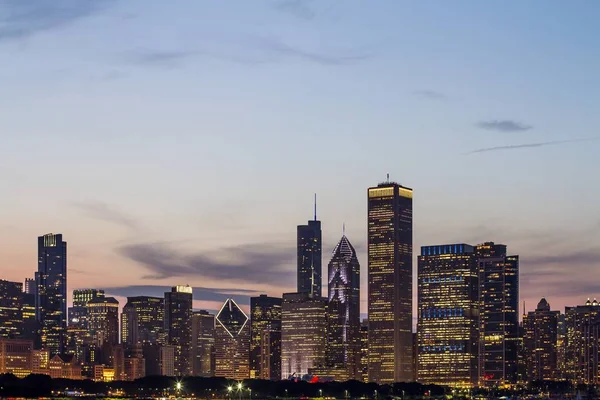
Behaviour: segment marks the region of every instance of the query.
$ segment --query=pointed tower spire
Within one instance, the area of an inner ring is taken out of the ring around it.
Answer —
[[[314,221],[317,221],[317,196],[315,192],[314,197]]]
[[[345,235],[345,222],[343,222],[343,233],[342,231],[344,237]]]

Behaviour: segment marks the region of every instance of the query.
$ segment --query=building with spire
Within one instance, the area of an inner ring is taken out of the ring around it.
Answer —
[[[326,360],[327,368],[344,371],[345,380],[353,379],[361,380],[360,363],[360,351],[361,347],[360,334],[360,265],[354,248],[348,239],[344,234],[334,249],[331,261],[328,266],[328,294],[327,317],[328,322]]]
[[[523,335],[527,381],[546,380],[554,380],[559,378],[557,363],[557,341],[558,323],[560,311],[551,311],[550,306],[546,299],[542,298],[538,304],[536,310],[529,313],[523,317]]]
[[[316,207],[316,194],[315,197],[314,219],[310,221],[305,225],[299,225],[297,228],[297,293],[308,293],[318,297],[322,297],[322,239],[321,222],[317,220]]]
[[[248,379],[250,376],[250,329],[249,318],[233,299],[227,299],[216,316],[215,337],[215,376],[229,379],[238,380]]]
[[[413,380],[412,291],[413,282],[412,253],[412,213],[413,193],[411,189],[390,181],[388,176],[388,181],[367,189],[368,211],[368,305],[369,327],[369,381],[381,384],[400,382],[407,382]]]

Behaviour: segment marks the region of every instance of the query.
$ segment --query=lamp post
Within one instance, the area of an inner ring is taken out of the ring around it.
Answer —
[[[322,389],[319,389],[319,397],[322,397],[322,393],[323,393]]]
[[[237,386],[239,397],[240,400],[241,400],[243,386],[241,382],[238,382]]]
[[[231,397],[231,393],[233,389],[233,388],[231,385],[227,387],[228,395],[229,400]]]

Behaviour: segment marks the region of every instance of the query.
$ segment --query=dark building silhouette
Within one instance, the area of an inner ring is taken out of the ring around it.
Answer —
[[[328,313],[327,317],[328,325],[327,333],[328,337],[327,344],[326,361],[327,367],[345,371],[343,375],[347,380],[352,379],[360,380],[360,290],[360,265],[354,248],[344,234],[333,251],[332,258],[328,266]]]
[[[214,352],[215,316],[215,315],[201,309],[201,311],[193,312],[192,319],[192,368],[194,376],[213,377],[215,367]]]
[[[417,364],[417,381],[424,384],[436,384],[457,387],[475,387],[478,383],[479,318],[478,283],[478,259],[473,245],[455,244],[421,247],[421,254],[418,258],[418,306],[417,345],[418,349]]]
[[[132,349],[135,344],[142,343],[160,343],[164,338],[164,298],[145,296],[134,296],[127,298],[127,302],[123,308],[121,316],[121,340],[127,350]]]
[[[164,303],[165,308],[164,315],[164,326],[168,340],[168,344],[174,346],[175,357],[174,358],[174,373],[178,376],[188,376],[192,375],[191,353],[192,335],[192,288],[188,286],[177,286],[172,288],[171,292],[166,292]]]
[[[321,222],[317,220],[316,213],[316,204],[315,211],[314,220],[308,221],[307,225],[299,225],[297,228],[297,288],[299,293],[308,293],[318,297],[322,296],[322,241]]]
[[[23,284],[19,282],[12,282],[4,280],[0,280],[0,338],[9,339],[13,339],[22,338],[24,331],[23,305],[24,301]]]
[[[395,183],[387,182],[368,189],[368,304],[369,326],[369,380],[380,384],[411,380],[413,376],[412,335],[412,204],[413,190]]]
[[[480,336],[479,361],[479,386],[502,386],[508,384],[516,384],[518,379],[519,326],[518,317],[519,291],[519,256],[507,256],[507,249],[505,245],[488,242],[476,246],[479,268]]]
[[[48,234],[38,237],[38,270],[36,274],[37,289],[36,294],[36,315],[41,329],[41,345],[53,354],[60,354],[64,352],[66,341],[67,313],[67,244],[62,238],[61,234]]]
[[[281,367],[281,350],[277,343],[281,341],[277,337],[281,330],[281,313],[282,299],[265,295],[250,298],[251,335],[250,346],[250,378],[276,380],[280,379]],[[269,347],[268,351],[262,348],[263,344],[267,344]],[[273,357],[269,361],[265,357]],[[263,363],[268,370],[264,370]]]
[[[527,381],[559,379],[557,360],[557,340],[559,311],[551,311],[550,306],[544,297],[538,304],[536,310],[531,312],[524,316],[523,323],[523,337],[525,353],[526,376]]]
[[[250,368],[249,364],[250,356],[249,352],[250,348],[250,326],[248,317],[232,299],[227,299],[222,307],[216,317],[215,338],[215,376],[238,380],[248,379],[250,375]]]

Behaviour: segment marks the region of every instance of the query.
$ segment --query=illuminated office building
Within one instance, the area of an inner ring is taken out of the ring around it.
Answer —
[[[72,299],[72,307],[70,307],[68,311],[69,325],[78,325],[82,327],[87,327],[86,315],[87,311],[87,304],[90,300],[104,297],[104,291],[99,289],[77,289],[73,290]]]
[[[215,376],[230,379],[239,380],[248,379],[250,376],[250,356],[249,352],[250,348],[250,326],[248,317],[232,299],[227,299],[216,316],[215,337]]]
[[[310,221],[305,225],[299,225],[297,228],[297,291],[300,293],[308,293],[318,297],[322,296],[322,241],[321,222],[317,220],[316,211],[316,202],[314,220]]]
[[[361,357],[361,374],[360,381],[364,382],[368,382],[368,319],[364,319],[361,323],[360,329]]]
[[[588,384],[595,385],[600,383],[600,371],[599,367],[600,353],[600,305],[595,299],[591,302],[588,298],[586,304],[572,307],[565,307],[565,326],[566,330],[565,343],[565,378],[576,384]]]
[[[214,355],[215,315],[204,310],[193,312],[192,319],[192,368],[194,376],[210,377],[214,375]]]
[[[309,373],[312,368],[325,367],[327,328],[327,302],[325,298],[313,296],[308,293],[288,293],[283,295],[282,314],[281,348],[282,356],[282,379],[287,379],[292,377],[301,378]]]
[[[24,294],[23,291],[23,284],[19,282],[12,282],[4,280],[0,280],[0,338],[12,339],[21,338],[24,330],[23,307]]]
[[[343,377],[347,380],[352,379],[360,380],[360,266],[355,249],[344,234],[334,249],[331,261],[328,266],[328,295],[327,318],[328,323],[326,361],[327,367],[339,371],[345,370],[345,374],[338,372],[339,376]]]
[[[147,296],[136,296],[127,298],[127,302],[123,308],[121,316],[121,341],[129,350],[137,343],[159,343],[162,338],[164,330],[164,313],[165,307],[163,298]]]
[[[67,315],[67,243],[63,241],[61,234],[47,234],[38,238],[38,270],[36,274],[37,289],[36,294],[36,315],[41,329],[41,345],[45,348],[49,349],[52,354],[59,354],[64,351],[66,339]]]
[[[566,336],[567,332],[565,314],[560,312],[558,316],[557,327],[557,366],[558,378],[561,380],[567,379],[565,378],[566,364]]]
[[[417,381],[424,384],[436,384],[457,387],[475,387],[478,382],[478,331],[479,327],[478,276],[478,265],[474,247],[467,244],[451,244],[449,245],[427,246],[421,247],[421,254],[418,258],[418,291],[417,358]]]
[[[519,256],[507,256],[507,249],[505,245],[489,242],[476,246],[479,268],[480,336],[479,361],[479,386],[500,386],[516,384],[518,379],[519,326],[518,319],[519,289]]]
[[[86,307],[87,328],[91,334],[93,343],[96,348],[101,348],[108,344],[110,346],[119,344],[119,320],[118,316],[119,308],[119,303],[114,297],[97,297],[88,301]]]
[[[272,380],[276,381],[281,380],[281,330],[267,329],[261,333],[260,354],[259,363],[260,361],[260,374],[259,379]]]
[[[33,347],[33,342],[28,340],[8,339],[0,338],[0,374],[12,374],[19,378],[23,378],[32,373],[33,359],[32,361]]]
[[[527,381],[546,380],[553,380],[559,378],[557,363],[557,338],[559,311],[551,311],[548,302],[543,297],[538,304],[536,310],[527,314],[523,320],[523,335],[525,354],[525,361],[527,377]]]
[[[278,341],[276,336],[271,337],[273,332],[281,332],[281,313],[282,299],[265,295],[251,298],[250,308],[251,322],[250,363],[250,374],[251,378],[279,380],[281,369],[280,367],[281,359],[280,347],[276,346]],[[263,351],[262,343],[266,341],[270,348],[270,352]],[[269,374],[262,370],[262,363],[269,365]],[[273,360],[264,359],[268,353],[272,353]],[[275,367],[279,364],[279,368]]]
[[[188,286],[177,286],[172,288],[171,292],[166,292],[164,302],[165,310],[164,327],[168,340],[168,344],[174,346],[175,352],[175,374],[178,376],[190,376],[192,373],[191,355],[192,333],[192,288]]]
[[[396,183],[387,182],[368,189],[368,304],[369,326],[369,381],[376,382],[381,384],[412,380],[413,374],[412,337],[412,203],[413,191]]]

